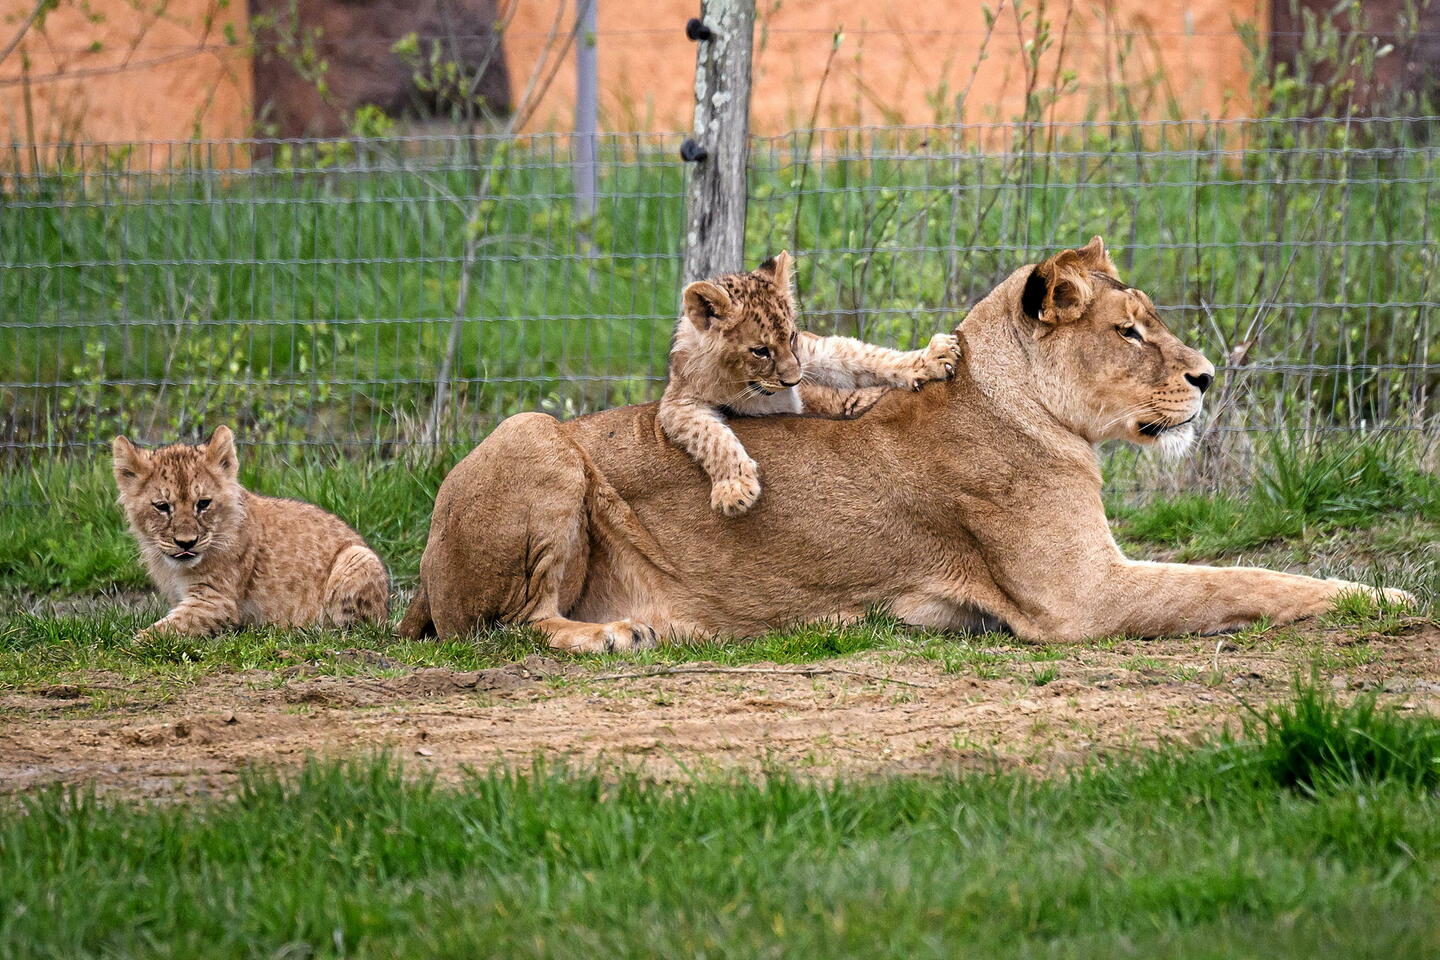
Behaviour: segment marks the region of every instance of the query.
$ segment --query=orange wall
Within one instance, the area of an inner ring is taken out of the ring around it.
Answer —
[[[1022,111],[1027,78],[1021,47],[1036,32],[1033,12],[1017,25],[1014,2],[990,1],[1000,12],[987,42],[981,0],[760,0],[752,113],[754,130],[768,134],[808,125],[813,111],[819,125],[953,120],[956,95],[969,88],[960,117],[969,122],[1012,119]],[[76,139],[93,140],[180,139],[243,136],[251,131],[251,77],[244,47],[244,0],[168,0],[162,14],[132,0],[63,0],[0,66],[0,141]],[[1057,119],[1083,116],[1088,104],[1112,102],[1119,87],[1127,84],[1143,115],[1162,117],[1171,101],[1183,117],[1247,115],[1246,56],[1233,23],[1266,23],[1265,0],[1090,0],[1047,0],[1055,43],[1036,74],[1039,87],[1052,87],[1060,70],[1074,70],[1079,88],[1050,111]],[[698,0],[599,0],[602,127],[613,130],[686,130],[692,125],[695,46],[683,36],[683,24],[698,11]],[[551,33],[556,20],[569,27],[576,0],[502,0],[502,12],[514,11],[504,36],[515,98],[521,98],[533,73],[555,72],[526,128],[564,130],[573,122],[574,61]],[[7,44],[35,0],[0,0],[0,45]],[[843,28],[843,39],[821,88],[836,28]],[[29,110],[25,104],[22,57],[28,58]],[[1120,33],[1131,49],[1122,59]]]
[[[809,125],[836,28],[844,34],[819,100],[818,124],[922,123],[953,119],[955,96],[970,86],[961,117],[966,122],[1014,119],[1023,109],[1027,79],[1022,44],[1034,38],[1036,1],[1021,4],[1027,17],[1017,25],[1014,3],[988,2],[1000,11],[988,42],[981,0],[760,0],[751,123],[757,132],[774,133]],[[1055,42],[1037,71],[1039,87],[1054,87],[1057,67],[1075,71],[1078,90],[1056,106],[1055,118],[1082,118],[1089,103],[1111,101],[1123,81],[1146,117],[1162,117],[1172,101],[1183,118],[1239,116],[1249,113],[1247,59],[1234,23],[1267,23],[1265,0],[1106,0],[1087,2],[1050,1],[1045,6]],[[695,46],[682,34],[685,21],[698,12],[698,0],[598,0],[602,127],[609,129],[686,130],[692,125]],[[575,0],[517,0],[505,41],[516,98],[543,54],[560,46],[549,33],[564,2],[563,24],[572,19]],[[567,57],[540,104],[530,129],[568,129],[573,111],[574,67]],[[970,81],[982,48],[987,55]]]
[[[245,0],[170,0],[162,4],[131,3],[124,0],[93,0],[84,6],[72,0],[61,0],[59,7],[25,35],[17,49],[0,64],[0,142],[32,141],[79,140],[181,139],[244,136],[251,128],[251,79],[248,59],[239,47],[229,45],[228,37],[245,40]],[[0,0],[0,50],[7,46],[36,0]]]

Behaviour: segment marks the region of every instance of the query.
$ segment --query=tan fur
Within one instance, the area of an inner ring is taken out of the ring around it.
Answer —
[[[959,360],[957,339],[951,334],[937,334],[924,350],[901,352],[839,336],[823,337],[796,330],[790,255],[784,251],[752,272],[692,283],[683,292],[684,309],[673,338],[668,382],[659,409],[659,421],[667,436],[693,457],[711,479],[711,507],[729,516],[739,516],[755,504],[761,493],[758,466],[726,424],[726,415],[810,414],[837,418],[858,416],[875,403],[888,387],[919,388],[923,383],[952,376]]]
[[[333,515],[307,503],[261,496],[247,491],[237,482],[238,464],[231,430],[221,425],[207,442],[198,446],[178,444],[148,451],[119,436],[113,443],[114,471],[121,504],[153,583],[174,607],[165,617],[139,634],[141,639],[157,633],[208,635],[226,627],[253,624],[296,626],[321,623],[344,626],[360,621],[383,622],[388,616],[389,577],[380,559],[353,530]]]
[[[1211,365],[1167,330],[1144,295],[1119,283],[1098,238],[1089,245],[1019,269],[972,309],[959,330],[964,356],[955,379],[913,392],[891,391],[859,420],[775,417],[734,420],[731,428],[766,469],[766,497],[742,518],[723,519],[703,504],[704,479],[664,436],[655,404],[613,409],[565,423],[534,413],[510,418],[451,471],[438,492],[417,598],[399,627],[404,635],[459,634],[495,620],[536,624],[565,649],[625,649],[661,637],[694,634],[746,636],[789,622],[857,617],[877,605],[914,624],[949,630],[1004,624],[1023,638],[1060,641],[1116,634],[1151,636],[1236,629],[1264,617],[1279,623],[1324,612],[1338,592],[1369,587],[1264,570],[1137,562],[1125,559],[1113,541],[1103,508],[1096,445],[1107,440],[1183,448]]]

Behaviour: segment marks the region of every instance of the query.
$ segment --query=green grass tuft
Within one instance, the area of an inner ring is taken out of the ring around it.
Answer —
[[[1290,702],[1268,705],[1249,714],[1244,723],[1245,738],[1255,744],[1255,762],[1265,777],[1277,784],[1312,796],[1320,791],[1383,781],[1430,790],[1440,784],[1440,720],[1429,716],[1403,714],[1381,707],[1373,695],[1363,695],[1347,705],[1314,684],[1298,685]]]

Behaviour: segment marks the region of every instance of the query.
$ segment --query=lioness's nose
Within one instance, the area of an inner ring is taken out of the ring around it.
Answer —
[[[787,388],[793,387],[800,382],[800,377],[793,380],[786,380],[782,378],[780,381],[782,385]]]
[[[1212,383],[1214,378],[1210,373],[1193,374],[1185,373],[1185,379],[1199,390],[1202,395],[1206,392]]]

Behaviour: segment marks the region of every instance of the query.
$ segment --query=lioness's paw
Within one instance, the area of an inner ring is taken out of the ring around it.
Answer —
[[[1384,600],[1389,603],[1407,607],[1412,607],[1418,605],[1417,597],[1404,590],[1396,588],[1382,588],[1380,591]]]
[[[605,652],[626,652],[655,648],[658,644],[658,634],[650,625],[631,620],[624,620],[605,625],[604,634]]]
[[[626,652],[652,648],[658,645],[659,639],[657,631],[649,625],[627,619],[604,624],[596,623],[572,622],[556,628],[550,633],[550,644],[557,649],[572,653],[597,653]]]
[[[749,510],[757,502],[761,492],[758,476],[753,473],[743,473],[720,479],[713,484],[711,501],[713,508],[731,517],[738,516]]]
[[[952,334],[936,334],[925,349],[909,384],[910,389],[917,390],[926,383],[935,380],[947,380],[953,377],[961,358],[961,348],[957,337]]]

